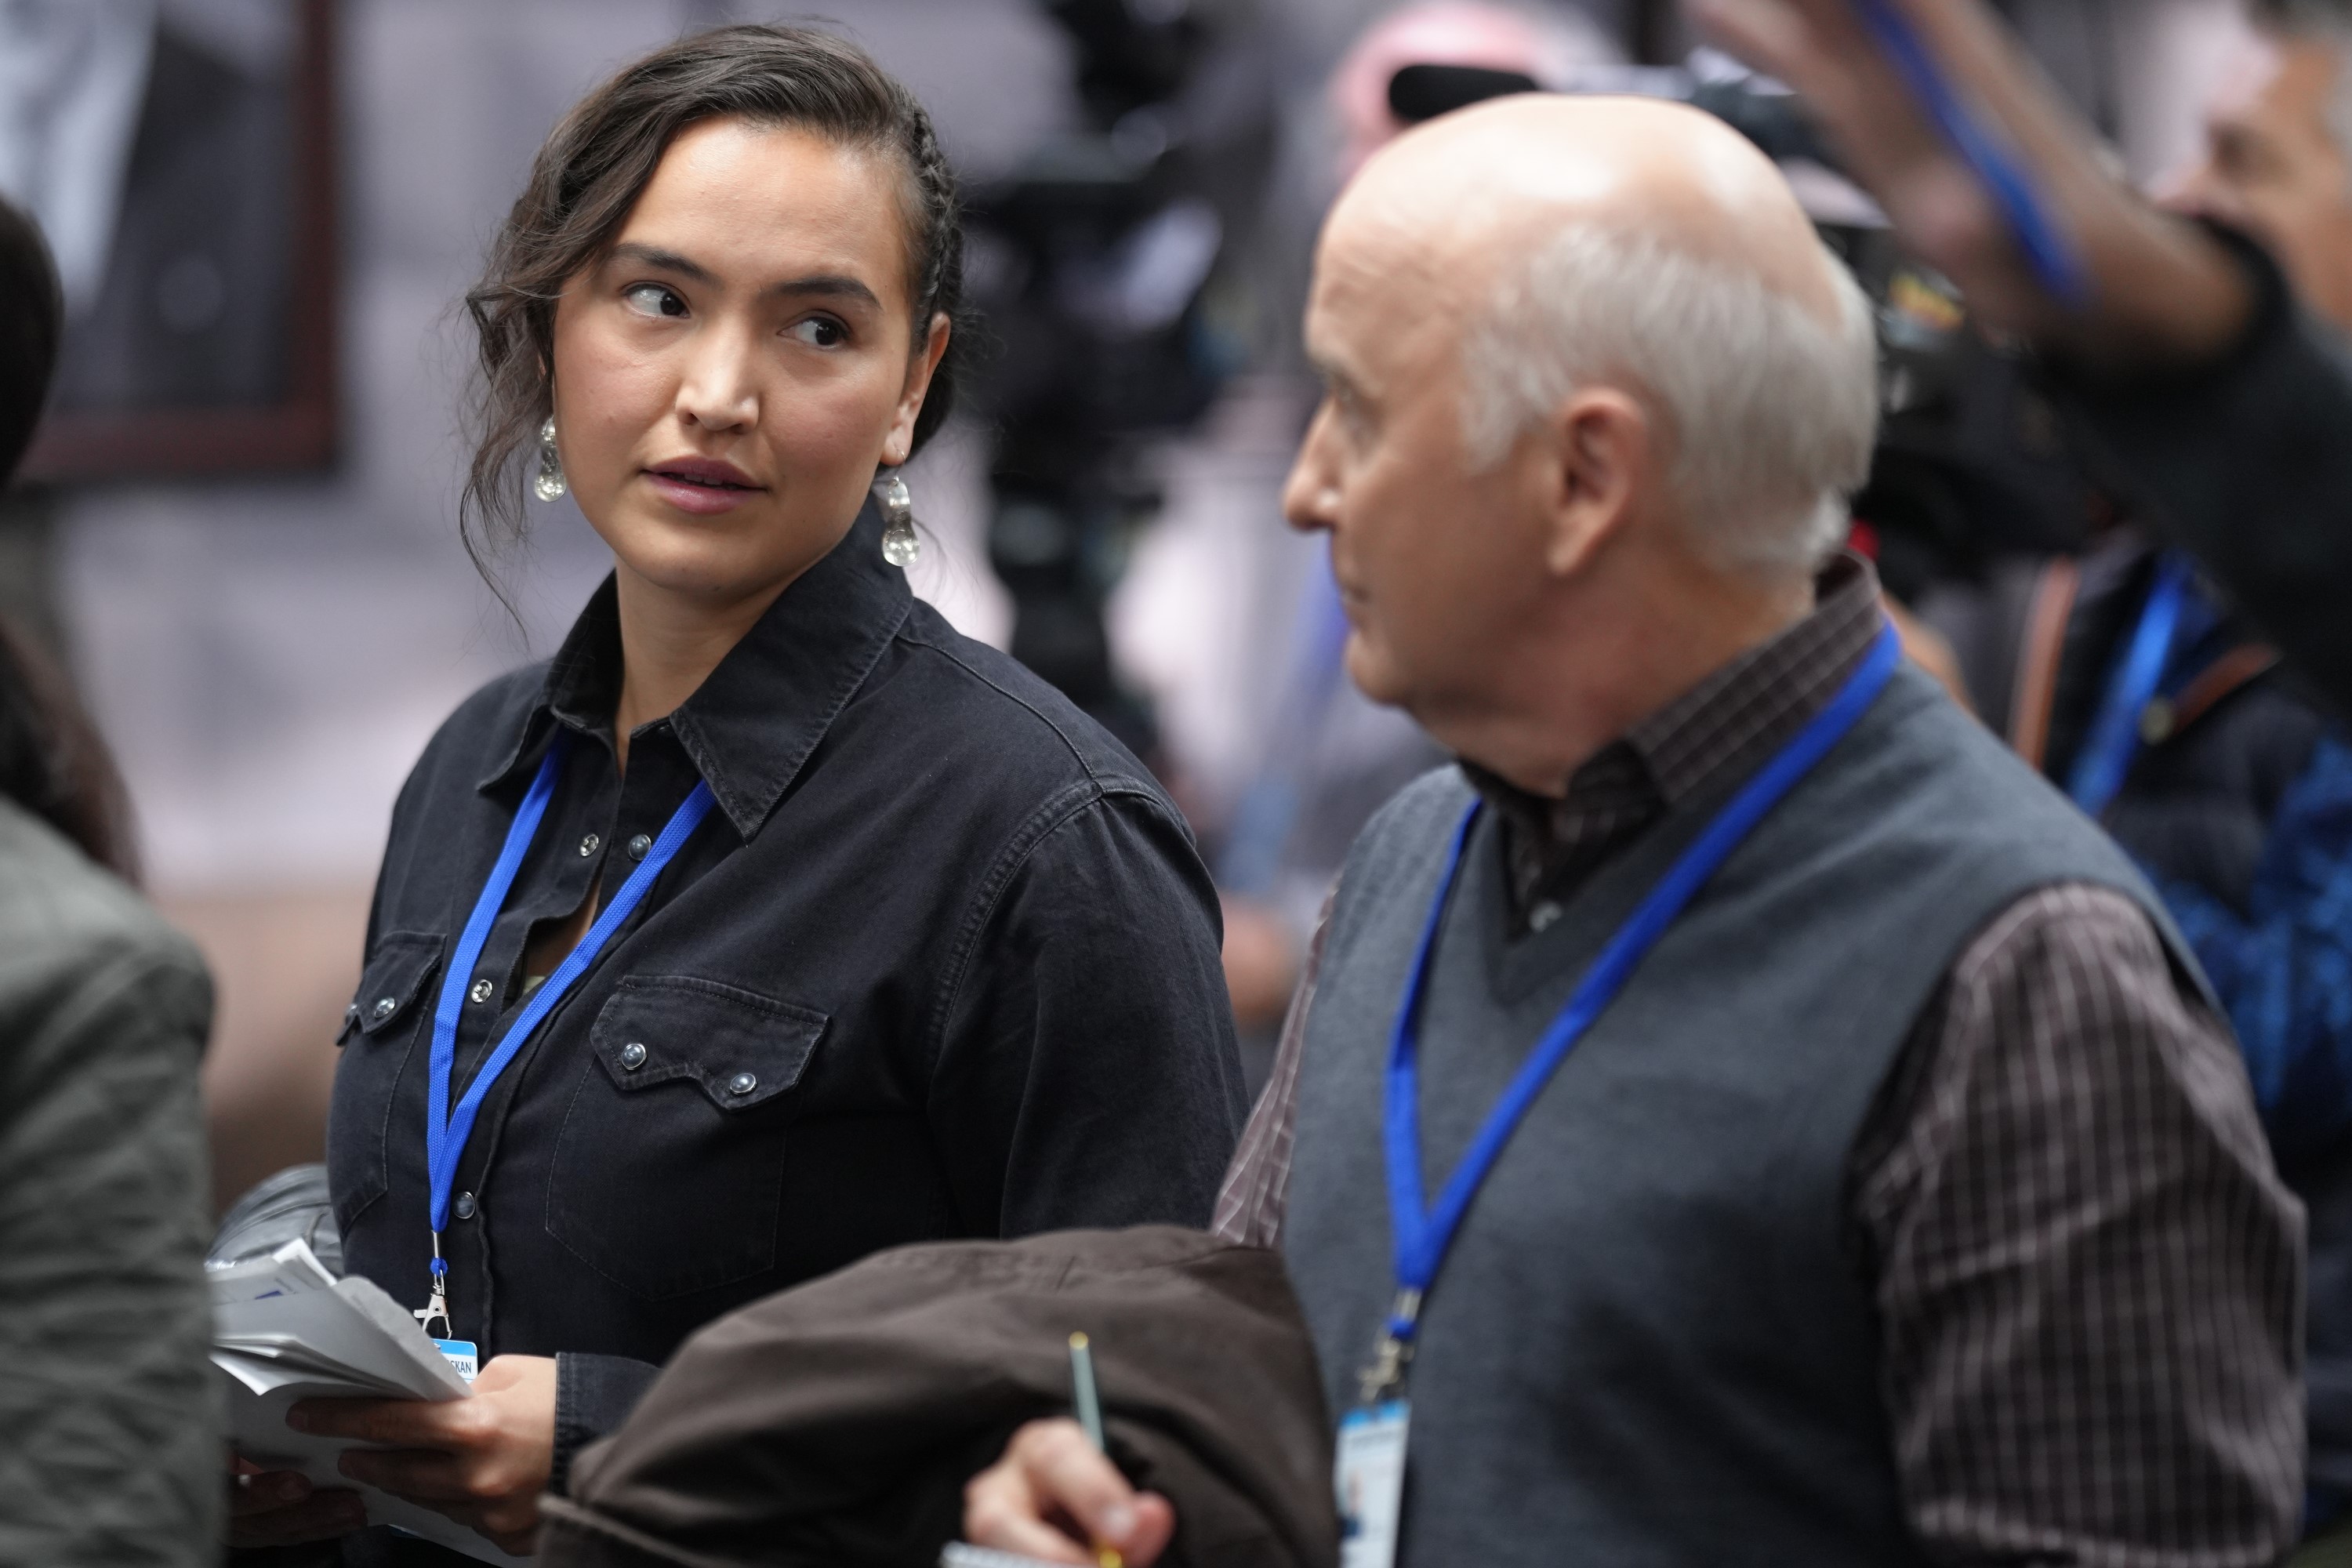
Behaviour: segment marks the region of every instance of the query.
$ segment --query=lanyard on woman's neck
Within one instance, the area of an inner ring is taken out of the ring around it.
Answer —
[[[489,1090],[535,1030],[593,963],[611,936],[626,921],[715,803],[708,783],[699,781],[677,808],[644,858],[567,956],[535,991],[479,1067],[454,1110],[450,1105],[457,1030],[472,973],[554,793],[570,748],[570,735],[559,728],[508,832],[500,855],[482,889],[445,975],[436,1013],[429,1064],[425,1135],[432,1241],[430,1301],[417,1315],[429,1331],[436,1319],[453,1332],[446,1302],[446,1266],[441,1247],[458,1164],[478,1112]]]

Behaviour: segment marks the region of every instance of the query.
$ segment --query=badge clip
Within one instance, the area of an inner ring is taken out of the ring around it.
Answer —
[[[448,1315],[446,1286],[446,1266],[440,1250],[440,1235],[437,1230],[432,1233],[432,1249],[430,1293],[427,1308],[412,1312],[428,1336],[438,1339],[454,1337],[454,1324]],[[442,1334],[434,1336],[432,1326],[436,1320],[442,1324]]]
[[[1401,1385],[1413,1353],[1413,1341],[1422,1298],[1421,1290],[1408,1288],[1401,1289],[1375,1349],[1373,1363],[1360,1371],[1360,1402],[1368,1407],[1380,1404],[1383,1395]]]

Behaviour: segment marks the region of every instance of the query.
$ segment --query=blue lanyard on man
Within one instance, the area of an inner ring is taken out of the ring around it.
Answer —
[[[1391,1562],[1402,1476],[1406,1404],[1398,1396],[1413,1351],[1422,1309],[1475,1195],[1541,1091],[1687,905],[1763,818],[1859,721],[1884,689],[1900,659],[1899,642],[1887,627],[1833,699],[1750,779],[1681,856],[1609,942],[1486,1118],[1433,1207],[1423,1202],[1417,1077],[1420,1015],[1441,925],[1479,808],[1473,804],[1455,833],[1393,1026],[1386,1085],[1384,1133],[1397,1295],[1361,1383],[1362,1406],[1343,1421],[1338,1478],[1349,1566]]]
[[[2158,692],[2195,577],[2194,563],[2179,551],[2165,551],[2157,559],[2155,577],[2132,637],[2114,673],[2069,774],[2068,794],[2086,815],[2099,819],[2119,794],[2139,753],[2147,713]]]
[[[624,925],[715,803],[708,784],[699,781],[676,811],[640,863],[583,937],[532,994],[480,1066],[454,1110],[449,1107],[457,1030],[475,967],[551,798],[570,749],[570,735],[559,728],[509,830],[501,853],[483,888],[448,965],[436,1010],[430,1055],[425,1135],[432,1239],[430,1302],[417,1316],[429,1331],[436,1319],[453,1332],[446,1302],[446,1267],[441,1246],[458,1165],[477,1116],[489,1090],[534,1032],[590,966],[614,932]]]

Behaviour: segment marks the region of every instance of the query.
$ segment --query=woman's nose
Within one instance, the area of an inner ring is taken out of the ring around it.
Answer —
[[[680,384],[677,409],[686,423],[712,431],[737,430],[756,425],[760,414],[757,378],[751,366],[750,346],[740,333],[719,332],[708,335],[697,347]]]

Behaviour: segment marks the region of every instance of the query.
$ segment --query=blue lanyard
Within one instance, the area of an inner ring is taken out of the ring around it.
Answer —
[[[2140,750],[2140,726],[2145,710],[2158,691],[2194,575],[2193,563],[2179,551],[2167,551],[2158,557],[2156,574],[2132,639],[2110,682],[2069,775],[2068,793],[2081,809],[2095,819],[2102,816],[2119,793]]]
[[[1999,134],[1980,122],[1907,18],[1888,0],[1858,0],[1863,17],[1898,75],[1950,145],[1982,183],[2002,214],[2041,284],[2063,303],[2081,306],[2092,300],[2095,284],[2081,254],[2053,216],[2024,164],[2013,156]]]
[[[1432,1209],[1424,1205],[1422,1178],[1417,1057],[1421,1010],[1438,932],[1479,807],[1474,803],[1456,831],[1394,1024],[1386,1085],[1385,1144],[1399,1295],[1378,1349],[1379,1362],[1365,1373],[1367,1404],[1399,1379],[1414,1336],[1421,1306],[1479,1189],[1542,1089],[1681,912],[1759,823],[1853,726],[1880,694],[1900,659],[1899,642],[1887,627],[1832,700],[1749,780],[1668,870],[1603,950],[1493,1109]]]
[[[715,801],[707,783],[699,781],[675,812],[648,852],[573,949],[539,986],[479,1068],[453,1111],[448,1104],[457,1026],[474,969],[546,811],[569,752],[570,735],[559,729],[510,826],[501,853],[478,899],[447,968],[436,1011],[430,1058],[426,1131],[430,1224],[433,1236],[433,1300],[424,1321],[447,1322],[441,1235],[446,1225],[457,1171],[473,1125],[488,1091],[534,1032],[643,900],[658,877],[706,816]]]

